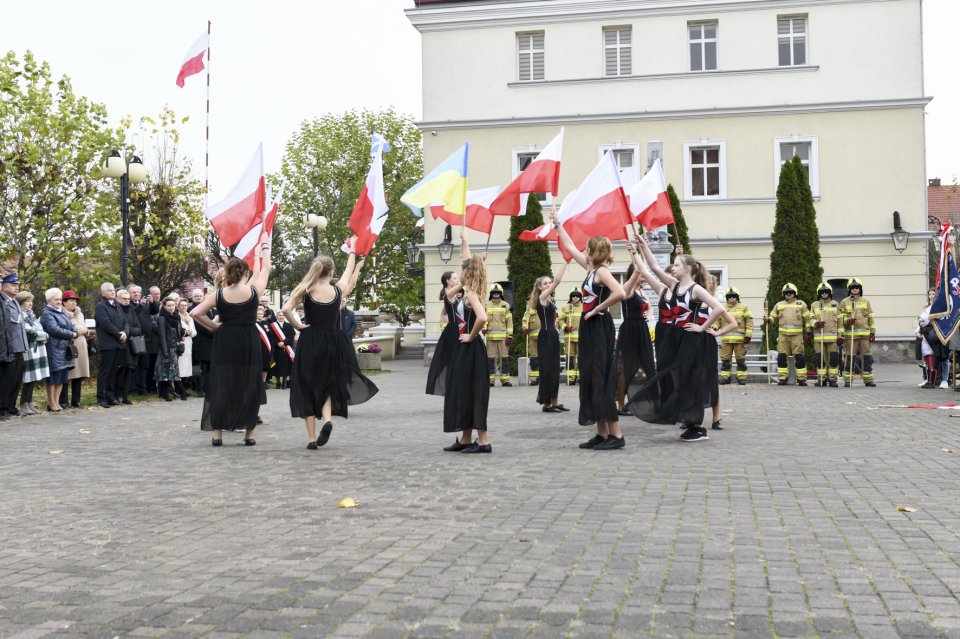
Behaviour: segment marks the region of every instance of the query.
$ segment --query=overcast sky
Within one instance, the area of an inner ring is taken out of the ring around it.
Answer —
[[[184,90],[175,86],[176,73],[188,48],[206,29],[207,19],[212,20],[211,202],[228,193],[260,140],[264,142],[266,170],[278,170],[286,141],[304,119],[354,108],[379,109],[393,105],[399,112],[422,116],[420,36],[402,13],[414,0],[351,0],[341,1],[170,0],[160,3],[104,1],[91,3],[68,0],[36,0],[4,3],[0,23],[0,51],[29,49],[52,65],[55,76],[70,75],[76,91],[106,105],[113,123],[125,115],[156,115],[165,103],[192,120],[182,129],[184,152],[193,159],[198,177],[203,178],[205,75],[189,77]],[[927,110],[927,175],[949,182],[960,176],[960,84],[956,80],[956,30],[960,20],[960,3],[956,0],[924,0],[925,92],[934,98]]]

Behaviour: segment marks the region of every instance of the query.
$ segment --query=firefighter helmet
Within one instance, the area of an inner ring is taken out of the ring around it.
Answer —
[[[571,290],[568,299],[568,303],[573,303],[573,297],[576,296],[582,300],[583,295],[581,289],[578,287]]]
[[[862,296],[863,292],[863,286],[861,281],[857,277],[853,277],[848,280],[847,284],[847,288],[848,292],[855,287],[860,289]]]
[[[735,297],[739,302],[741,295],[740,291],[736,287],[730,286],[727,290],[725,294],[725,298]]]
[[[784,296],[788,291],[794,293],[792,294],[797,295],[797,286],[792,283],[788,283],[783,286],[781,291]]]
[[[495,283],[490,289],[490,293],[488,297],[489,300],[492,300],[494,293],[500,294],[499,295],[502,300],[504,291],[502,286],[498,283]]]
[[[817,290],[817,295],[818,299],[825,291],[832,299],[832,288],[826,283],[822,282],[819,286]]]

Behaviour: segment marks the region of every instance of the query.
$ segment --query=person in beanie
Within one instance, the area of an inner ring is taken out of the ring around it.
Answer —
[[[63,312],[71,321],[78,336],[73,340],[79,354],[68,374],[68,383],[64,385],[59,402],[62,407],[78,409],[81,407],[81,396],[83,380],[90,377],[90,359],[87,338],[89,333],[83,313],[79,306],[79,297],[75,291],[69,290],[63,292]]]

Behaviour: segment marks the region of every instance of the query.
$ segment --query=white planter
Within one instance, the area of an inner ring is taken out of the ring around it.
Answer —
[[[382,370],[382,360],[381,353],[357,353],[358,361],[359,365],[362,370]]]

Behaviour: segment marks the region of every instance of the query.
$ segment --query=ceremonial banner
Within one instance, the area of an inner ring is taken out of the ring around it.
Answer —
[[[942,249],[937,284],[936,295],[930,309],[929,318],[938,337],[942,344],[946,345],[960,326],[960,274],[958,274],[955,251],[948,237],[951,228],[948,224],[943,230],[941,240]]]
[[[562,127],[559,133],[538,155],[504,190],[493,202],[490,206],[490,210],[496,215],[515,216],[524,214],[526,209],[526,198],[521,198],[521,194],[536,193],[549,193],[556,197],[558,189],[564,130]]]

